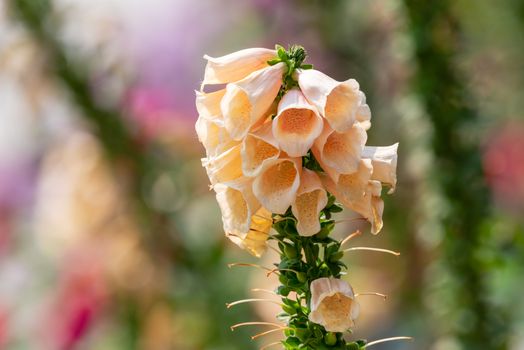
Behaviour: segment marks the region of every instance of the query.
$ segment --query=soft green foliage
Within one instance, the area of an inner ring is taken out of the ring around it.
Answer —
[[[335,226],[335,221],[331,218],[333,213],[341,212],[342,207],[335,203],[336,198],[330,194],[328,203],[320,215],[321,230],[315,235],[311,237],[304,237],[299,235],[296,228],[296,220],[290,209],[283,215],[274,215],[275,222],[273,226],[276,232],[270,239],[277,240],[280,253],[280,263],[275,264],[280,275],[279,280],[281,284],[276,292],[282,297],[283,307],[283,313],[278,317],[286,321],[290,329],[285,331],[286,339],[282,342],[287,350],[297,349],[364,349],[365,341],[347,343],[342,333],[327,332],[323,327],[308,320],[311,297],[309,286],[313,280],[324,277],[331,277],[340,278],[343,270],[348,267],[341,261],[344,253],[341,249],[341,243],[330,236]],[[296,298],[288,298],[291,292],[296,293]]]

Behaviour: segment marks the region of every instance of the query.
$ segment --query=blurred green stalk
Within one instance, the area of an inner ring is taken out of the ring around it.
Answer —
[[[479,136],[478,115],[469,105],[469,96],[454,65],[454,61],[461,34],[457,19],[452,12],[450,0],[431,1],[413,0],[404,0],[411,32],[415,46],[415,58],[418,68],[415,77],[415,87],[424,105],[433,127],[432,147],[436,160],[435,168],[438,172],[436,178],[449,207],[443,221],[445,232],[443,243],[444,256],[442,257],[454,280],[453,305],[441,305],[446,309],[458,314],[458,323],[452,325],[452,335],[458,339],[462,349],[507,349],[507,332],[510,325],[499,318],[503,311],[494,308],[488,299],[489,293],[487,280],[491,266],[482,260],[479,250],[486,233],[482,226],[490,216],[490,200],[482,169]]]

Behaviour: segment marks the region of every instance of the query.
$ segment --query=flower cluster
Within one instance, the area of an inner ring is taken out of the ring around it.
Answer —
[[[356,247],[342,250],[342,246],[357,233],[340,242],[329,236],[336,224],[331,215],[342,210],[336,201],[359,214],[371,224],[371,232],[376,235],[382,228],[383,202],[380,195],[384,184],[394,191],[396,183],[397,144],[386,147],[365,146],[371,115],[365,96],[354,79],[339,82],[304,63],[307,54],[302,47],[293,46],[287,51],[278,44],[275,50],[258,48],[242,50],[219,58],[204,57],[208,60],[201,90],[196,92],[196,106],[199,113],[196,129],[199,139],[207,151],[203,162],[220,206],[225,234],[235,243],[256,256],[262,256],[269,239],[277,241],[281,259],[274,269],[264,268],[279,275],[280,286],[275,293],[280,296],[284,313],[280,315],[286,325],[270,324],[278,328],[257,335],[252,338],[282,330],[287,338],[280,343],[287,349],[362,349],[377,343],[360,340],[347,343],[342,333],[352,327],[360,310],[352,287],[340,278],[346,265],[340,260],[347,250],[375,250],[397,254],[383,249]],[[262,299],[249,299],[230,303],[228,307],[246,302],[271,301]],[[221,84],[222,89],[204,93],[205,86]],[[269,325],[265,322],[249,322],[232,326],[251,325]],[[250,264],[231,264],[246,266],[261,266]]]
[[[318,215],[328,202],[328,192],[334,195],[342,204],[360,214],[372,224],[372,233],[378,233],[382,227],[383,202],[380,197],[383,184],[389,185],[393,191],[396,181],[397,144],[387,147],[365,147],[371,115],[365,96],[354,79],[340,82],[304,64],[305,52],[301,47],[293,47],[287,52],[279,46],[276,50],[257,48],[243,50],[218,58],[204,57],[208,60],[201,91],[197,91],[196,104],[199,115],[196,128],[199,139],[205,147],[207,156],[203,161],[221,209],[225,233],[236,243],[258,256],[264,251],[266,238],[271,225],[271,214],[284,214],[290,206],[298,222],[297,227],[300,236],[312,236],[320,231]],[[225,88],[209,93],[202,92],[205,85],[226,84]]]

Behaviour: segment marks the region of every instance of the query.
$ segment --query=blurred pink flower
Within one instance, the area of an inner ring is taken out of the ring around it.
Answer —
[[[5,310],[1,304],[0,306],[0,350],[3,349],[7,349],[6,345],[7,346],[9,338],[9,317],[8,313],[6,309]]]
[[[487,180],[494,194],[496,201],[504,207],[518,212],[524,210],[524,124],[515,122],[511,122],[495,132],[488,141],[485,151],[483,162]]]
[[[171,130],[174,131],[177,126],[180,127],[180,122],[182,118],[177,111],[173,94],[161,87],[153,87],[139,86],[129,90],[126,97],[125,106],[128,111],[130,117],[137,125],[139,129],[139,134],[147,139],[155,137],[160,133],[167,133]]]
[[[58,285],[45,326],[45,332],[52,335],[51,341],[57,349],[64,350],[74,349],[77,344],[83,339],[105,307],[108,296],[103,273],[103,267],[97,254],[91,249],[86,249],[69,255],[64,261],[63,270],[59,279]]]

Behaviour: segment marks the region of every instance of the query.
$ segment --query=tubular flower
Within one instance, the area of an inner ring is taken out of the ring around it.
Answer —
[[[281,158],[276,161],[257,176],[253,184],[253,191],[256,197],[264,207],[274,213],[280,214],[284,214],[294,200],[300,183],[300,175],[302,167],[300,158]]]
[[[351,128],[356,119],[356,114],[362,99],[362,94],[359,93],[359,85],[354,79],[350,79],[343,82],[339,82],[319,71],[311,69],[312,70],[299,70],[297,75],[300,88],[308,100],[317,107],[321,114],[329,123],[332,128],[339,132],[343,132]]]
[[[364,145],[367,140],[367,135],[364,129],[358,123],[354,123],[352,127],[343,133],[337,132],[326,125],[322,133],[315,142],[313,150],[318,161],[326,167],[326,171],[336,180],[340,174],[350,174],[357,171],[362,152]]]
[[[349,174],[343,174],[338,177],[338,181],[334,182],[331,178],[323,175],[323,181],[328,191],[335,195],[338,200],[345,206],[360,214],[372,224],[371,232],[375,234],[379,233],[383,226],[382,218],[383,210],[383,200],[380,198],[382,185],[380,181],[372,180],[372,161],[369,159],[362,159],[359,163],[358,169],[355,173]]]
[[[280,156],[280,151],[278,144],[272,133],[271,123],[269,122],[263,125],[257,130],[250,133],[246,136],[242,142],[241,154],[242,158],[242,171],[247,176],[256,176],[264,169]]]
[[[332,278],[320,278],[313,281],[310,286],[311,294],[311,311],[309,315],[309,319],[314,322],[323,325],[327,331],[334,332],[343,332],[354,326],[354,322],[359,314],[359,305],[355,297],[352,287],[346,282],[340,279]]]
[[[281,296],[283,312],[288,316],[285,324],[270,322],[243,322],[231,327],[260,325],[278,327],[254,335],[253,339],[280,331],[287,337],[281,342],[286,350],[305,347],[312,348],[363,349],[368,342],[361,340],[347,341],[342,333],[353,327],[360,310],[351,286],[340,279],[346,266],[341,260],[345,253],[353,250],[392,251],[370,247],[341,248],[353,235],[340,242],[329,236],[337,222],[331,216],[343,210],[339,203],[359,214],[371,224],[371,233],[376,234],[382,229],[384,204],[381,198],[382,186],[388,186],[391,194],[396,188],[397,144],[385,147],[366,146],[368,130],[371,126],[371,113],[364,94],[355,80],[337,81],[305,64],[306,52],[302,47],[293,46],[286,50],[278,45],[276,49],[246,49],[218,58],[208,58],[203,84],[227,84],[224,89],[209,93],[196,91],[196,106],[199,116],[195,126],[199,141],[205,146],[206,156],[202,161],[214,190],[221,211],[224,232],[231,241],[258,258],[266,251],[268,239],[276,242],[280,260],[275,269],[253,264],[237,263],[231,265],[259,267],[277,275],[281,284],[274,294]],[[239,301],[230,305],[247,302],[268,301],[256,298]]]
[[[270,60],[276,56],[276,51],[263,48],[252,48],[242,50],[220,57],[214,58],[204,54],[204,57],[208,62],[205,69],[204,79],[202,83],[202,87],[208,84],[220,84],[232,82],[243,79],[254,71],[267,67],[268,65],[267,61]]]
[[[362,154],[362,158],[371,159],[373,169],[371,178],[391,186],[390,190],[388,192],[389,194],[393,193],[396,187],[397,178],[396,175],[398,143],[385,147],[370,147],[368,146],[364,147]]]
[[[252,179],[248,179],[244,178],[237,182],[228,186],[221,184],[217,184],[214,188],[216,195],[217,201],[220,207],[225,231],[235,231],[246,232],[250,229],[252,215],[260,208],[260,203],[257,201],[252,192],[251,185]]]
[[[239,81],[228,84],[220,105],[222,114],[224,116],[225,126],[233,139],[238,140],[243,139],[253,125],[262,118],[272,105],[278,93],[282,83],[282,75],[284,71],[284,63],[279,64],[256,71]]]
[[[249,229],[245,231],[234,230],[226,231],[226,236],[234,243],[243,249],[247,250],[249,253],[260,258],[267,248],[267,241],[273,221],[271,216],[271,212],[262,207],[255,213],[251,216]]]
[[[273,132],[282,150],[292,157],[298,157],[306,155],[317,137],[319,136],[323,128],[323,122],[315,107],[308,103],[301,91],[295,88],[288,91],[283,97],[278,106],[278,113],[272,124]]]
[[[223,183],[227,184],[239,180],[243,175],[241,167],[242,162],[240,153],[241,149],[241,144],[240,143],[215,157],[210,157],[202,159],[202,163],[206,170],[209,178],[212,184],[215,185],[219,183]]]
[[[292,211],[297,219],[297,230],[300,235],[305,236],[312,236],[319,232],[321,228],[320,226],[319,217],[321,211],[326,205],[328,200],[326,192],[318,176],[315,172],[308,169],[303,169],[300,181],[300,183],[295,200],[292,205]]]

